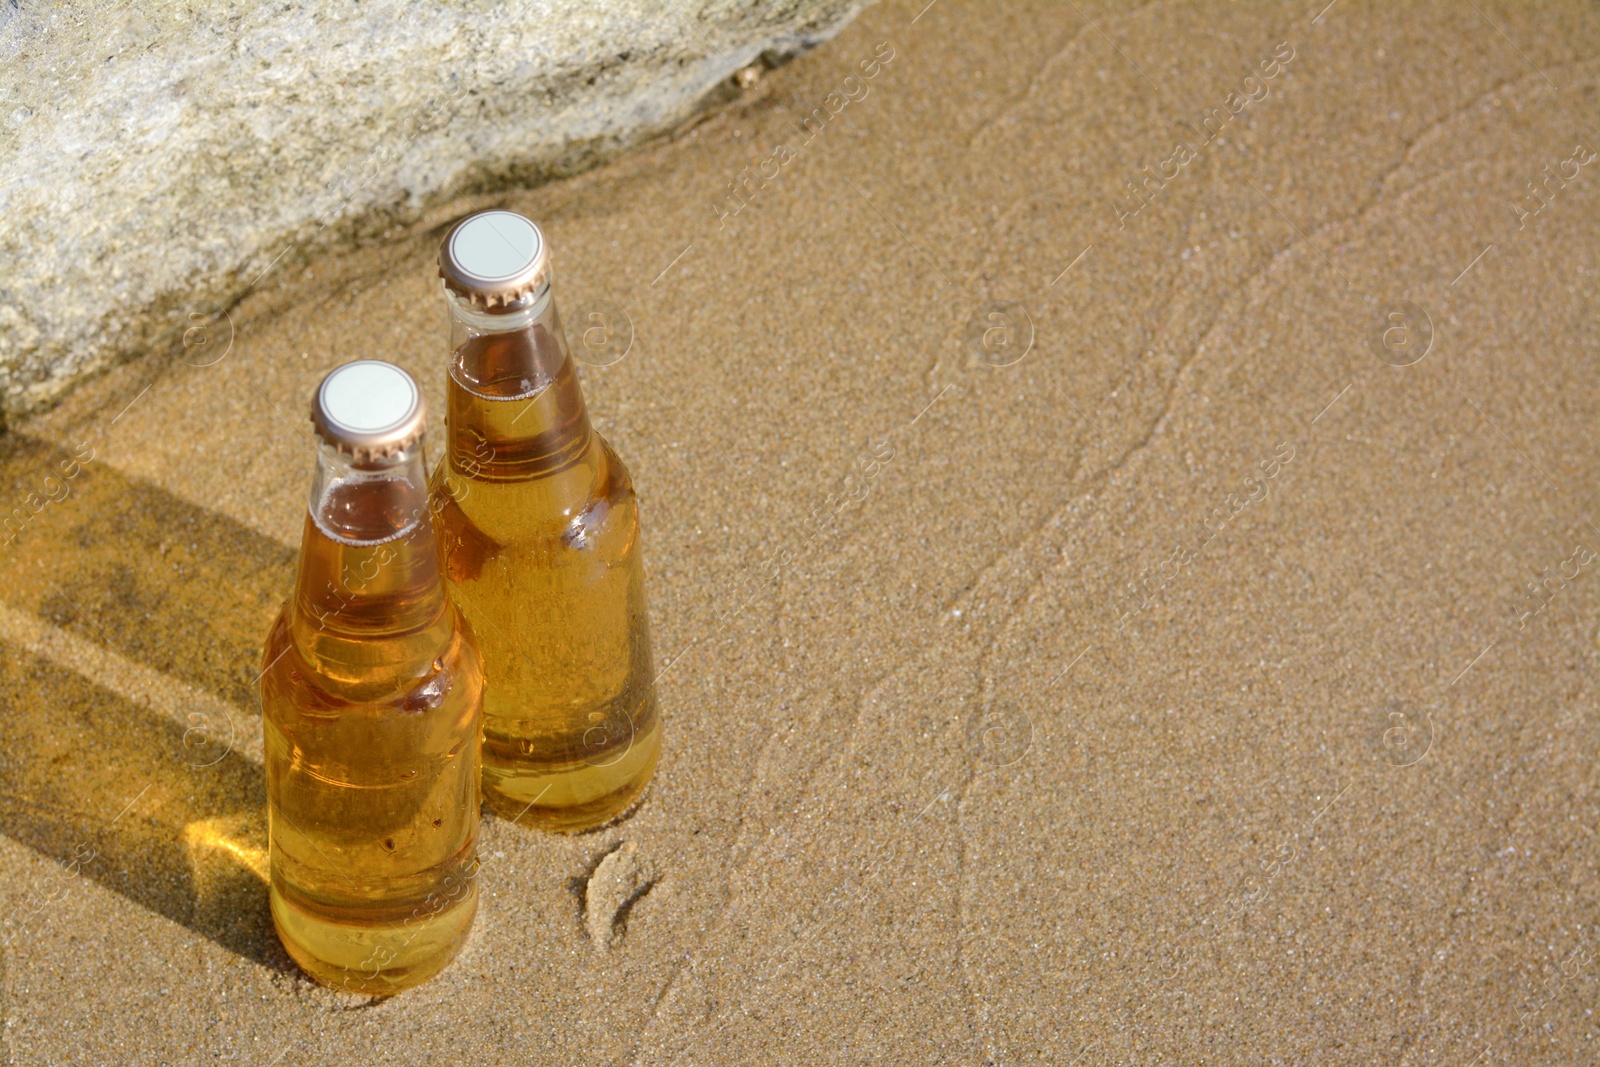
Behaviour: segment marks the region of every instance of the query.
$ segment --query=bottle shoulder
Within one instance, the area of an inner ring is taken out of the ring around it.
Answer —
[[[424,632],[376,638],[354,638],[314,631],[308,635],[295,625],[296,606],[290,600],[279,613],[264,645],[260,690],[266,713],[287,707],[308,715],[331,715],[358,710],[424,711],[447,704],[480,704],[484,684],[481,658],[471,627],[454,603],[448,603],[440,620]]]
[[[525,479],[499,479],[466,476],[448,471],[443,463],[434,473],[432,483],[434,520],[447,547],[460,538],[479,538],[503,545],[531,542],[568,541],[576,544],[590,538],[600,528],[637,526],[639,506],[631,477],[623,461],[600,435],[595,434],[586,461],[563,470]]]

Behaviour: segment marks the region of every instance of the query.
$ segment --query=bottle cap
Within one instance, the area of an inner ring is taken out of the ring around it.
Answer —
[[[549,249],[540,229],[528,218],[508,210],[492,210],[472,215],[456,225],[446,237],[440,249],[439,268],[446,288],[477,306],[488,309],[517,307],[544,286],[549,278]]]
[[[359,462],[367,462],[390,456],[420,441],[426,426],[426,405],[415,379],[400,367],[381,360],[357,360],[333,369],[321,382],[312,401],[311,418],[316,434],[322,441]]]

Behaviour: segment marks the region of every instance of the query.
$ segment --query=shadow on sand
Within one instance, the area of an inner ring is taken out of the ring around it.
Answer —
[[[91,879],[251,960],[285,972],[293,968],[272,931],[266,896],[266,802],[262,769],[228,747],[198,748],[180,724],[8,641],[0,645],[0,832],[62,863],[60,886],[76,875]],[[0,600],[15,611],[28,613],[252,713],[240,716],[242,730],[261,730],[254,684],[261,640],[293,580],[293,551],[247,528],[93,461],[73,467],[72,451],[11,433],[0,440],[0,520],[10,516],[0,547]],[[15,901],[2,936],[14,951],[25,949],[30,930],[53,905],[54,889]]]

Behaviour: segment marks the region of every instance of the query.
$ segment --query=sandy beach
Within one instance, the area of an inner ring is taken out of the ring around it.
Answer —
[[[597,170],[541,187],[463,196],[371,246],[311,259],[291,246],[238,306],[196,309],[187,343],[120,366],[0,438],[3,510],[23,516],[0,553],[0,952],[4,1062],[20,1064],[1163,1064],[1576,1064],[1600,1057],[1599,387],[1600,11],[1587,4],[988,4],[915,0],[872,6],[831,42],[757,78],[733,104]],[[630,467],[641,502],[665,747],[648,799],[619,825],[567,838],[484,818],[480,917],[463,957],[430,984],[386,1001],[362,1001],[317,987],[287,960],[267,917],[258,650],[292,580],[313,455],[305,409],[319,377],[350,358],[389,358],[413,373],[443,412],[445,314],[434,259],[449,222],[492,205],[523,211],[544,227],[592,418]]]

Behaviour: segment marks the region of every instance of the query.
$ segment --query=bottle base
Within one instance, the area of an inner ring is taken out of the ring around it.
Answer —
[[[479,902],[475,883],[463,899],[417,922],[407,923],[404,918],[378,924],[341,922],[294,905],[274,885],[270,892],[271,913],[278,938],[296,964],[320,984],[336,990],[364,996],[390,996],[417,985],[439,973],[459,954],[470,930]]]
[[[614,762],[600,767],[582,763],[555,767],[531,767],[526,761],[504,766],[493,760],[486,745],[482,776],[483,800],[496,816],[526,827],[560,833],[579,833],[604,827],[636,805],[652,782],[659,751],[659,729],[651,729]]]

